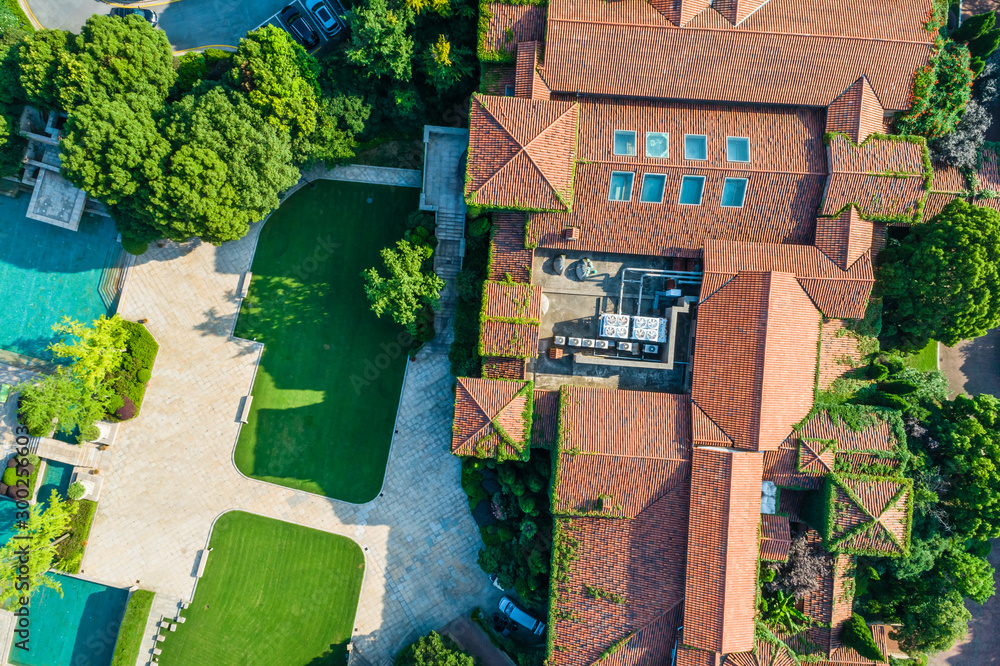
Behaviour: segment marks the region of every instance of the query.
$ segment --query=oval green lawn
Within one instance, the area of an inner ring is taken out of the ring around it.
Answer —
[[[379,252],[403,237],[406,216],[419,207],[418,189],[329,181],[297,191],[263,226],[252,266],[253,277],[237,323],[236,335],[266,344],[253,389],[253,400],[248,421],[242,428],[235,454],[236,466],[247,476],[357,504],[375,499],[382,486],[406,360],[400,337],[405,333],[386,316],[380,320],[369,310],[360,275],[365,268],[382,265]]]
[[[348,538],[244,512],[229,512],[220,517],[213,530],[207,564],[189,609],[183,612],[186,622],[166,635],[159,663],[165,666],[190,666],[197,663],[218,666],[298,666],[345,663],[346,644],[350,640],[364,573],[364,556],[359,546]]]

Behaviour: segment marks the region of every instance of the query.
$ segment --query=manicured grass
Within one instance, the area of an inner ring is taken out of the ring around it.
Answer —
[[[78,573],[97,507],[95,502],[88,500],[69,501],[76,506],[76,511],[73,516],[69,527],[70,537],[59,543],[56,547],[58,562],[54,567],[60,570],[73,574]]]
[[[17,20],[20,24],[22,29],[28,32],[33,32],[35,29],[33,25],[25,13],[21,8],[17,0],[4,0],[5,7]]]
[[[183,612],[187,621],[170,634],[162,645],[161,666],[203,664],[215,666],[298,666],[341,665],[346,663],[346,644],[350,639],[364,572],[364,556],[357,544],[347,538],[243,512],[231,512],[221,516],[213,529],[206,568],[189,609]]]
[[[253,277],[237,323],[236,336],[265,342],[264,354],[255,381],[250,419],[242,428],[235,455],[236,466],[248,476],[350,502],[367,502],[377,496],[382,484],[406,360],[405,349],[398,343],[405,333],[387,317],[379,319],[369,310],[360,275],[365,268],[382,265],[379,251],[401,239],[407,214],[417,209],[420,195],[416,189],[327,181],[321,181],[294,194],[263,226],[252,267]]]
[[[915,355],[906,357],[904,361],[906,365],[915,369],[926,372],[938,369],[937,360],[937,350],[938,342],[931,340],[926,347],[921,350]]]
[[[146,625],[154,597],[154,592],[139,589],[132,593],[129,599],[119,631],[112,660],[111,666],[134,666],[138,658]]]

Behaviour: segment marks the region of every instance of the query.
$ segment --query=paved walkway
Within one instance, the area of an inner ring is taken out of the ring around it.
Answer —
[[[262,345],[229,337],[239,308],[235,293],[242,273],[248,269],[259,228],[256,224],[246,238],[217,248],[197,242],[151,247],[133,269],[122,316],[132,319],[145,318],[161,349],[140,417],[121,428],[83,565],[83,574],[122,586],[137,584],[173,600],[191,597],[199,550],[205,547],[215,518],[229,509],[249,511],[347,536],[358,542],[366,552],[367,570],[356,624],[355,651],[373,664],[393,654],[404,642],[480,605],[492,607],[499,595],[475,563],[480,540],[459,483],[460,462],[449,455],[453,393],[446,354],[437,349],[425,351],[408,368],[383,494],[369,505],[352,505],[244,478],[231,463],[241,399],[249,390]]]
[[[997,369],[1000,365],[1000,328],[989,330],[986,335],[970,340],[962,341],[954,347],[939,346],[940,369],[948,379],[952,397],[960,392],[972,395],[987,393],[1000,397],[1000,373]]]
[[[304,184],[317,179],[324,179],[418,188],[422,188],[422,171],[413,169],[403,169],[365,165],[337,165],[327,168],[323,163],[319,163],[311,169],[302,173]]]

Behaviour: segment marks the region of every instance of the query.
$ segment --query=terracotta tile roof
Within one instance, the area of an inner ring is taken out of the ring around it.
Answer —
[[[534,406],[532,420],[532,446],[547,447],[554,445],[557,435],[559,403],[559,391],[534,389]]]
[[[812,407],[820,315],[793,276],[787,273],[741,272],[699,306],[693,370],[692,399],[733,441],[733,447],[751,450],[776,449],[787,436],[793,425],[806,416]]]
[[[912,221],[919,212],[926,196],[925,181],[929,174],[925,173],[923,160],[927,146],[909,141],[870,138],[862,146],[856,146],[842,136],[835,136],[830,141],[829,150],[831,171],[826,188],[820,215],[835,216],[843,212],[845,207],[853,204],[859,208],[861,216],[870,219],[901,221]]]
[[[799,445],[797,466],[800,473],[818,475],[824,475],[834,471],[835,460],[837,453],[837,444],[835,440],[801,438],[797,441]]]
[[[517,47],[516,74],[516,96],[525,99],[533,99],[548,100],[550,95],[549,90],[537,72],[541,43],[537,41],[520,42]]]
[[[635,0],[606,3],[599,0],[551,0],[549,7],[544,77],[552,91],[617,96],[826,107],[863,75],[868,77],[875,94],[885,108],[896,111],[908,108],[914,72],[926,64],[931,52],[931,37],[922,27],[932,6],[929,0],[898,2],[880,0],[860,6],[827,0],[771,0],[735,28],[704,0],[695,2],[660,0],[653,4]],[[668,16],[681,24],[700,10],[700,14],[680,30]],[[731,3],[724,1],[716,7],[733,16]]]
[[[741,271],[775,271],[793,274],[819,310],[831,317],[863,318],[874,282],[874,272],[868,255],[863,255],[847,270],[843,270],[815,246],[805,245],[788,245],[711,240],[706,240],[703,253],[706,279],[702,282],[701,299],[705,300],[729,278]]]
[[[541,308],[542,288],[537,285],[488,281],[484,285],[484,307],[483,316],[488,319],[495,318],[526,320],[537,323],[541,315]]]
[[[683,481],[632,520],[594,517],[557,518],[568,535],[577,542],[575,560],[568,565],[565,582],[559,584],[556,606],[562,613],[552,615],[557,649],[549,656],[553,666],[590,666],[616,642],[632,637],[619,651],[627,650],[613,662],[618,666],[643,663],[666,663],[673,647],[674,632],[680,619],[678,611],[683,598],[687,528],[688,483]],[[608,599],[596,599],[587,593],[587,586],[621,596],[625,602],[620,604]]]
[[[690,514],[699,517],[689,523],[687,555],[687,579],[684,614],[684,643],[693,647],[725,653],[749,650],[753,648],[759,516],[763,454],[697,447],[692,453],[691,496]]]
[[[845,327],[842,319],[824,319],[821,333],[820,364],[818,386],[821,391],[827,389],[833,381],[861,365],[861,354],[858,348],[857,338],[845,333]]]
[[[532,358],[537,355],[539,334],[539,328],[538,324],[520,323],[490,319],[484,319],[481,326],[480,353],[483,357],[494,356],[518,359]]]
[[[663,256],[696,256],[706,237],[781,243],[810,243],[828,169],[822,145],[823,113],[804,109],[753,108],[685,103],[585,98],[580,101],[580,129],[573,209],[571,213],[535,213],[529,219],[529,239],[543,247]],[[678,204],[681,179],[685,174],[706,178],[700,207]],[[725,178],[747,178],[745,201],[742,208],[723,208],[720,203]],[[631,201],[608,201],[610,178],[615,170],[634,173]],[[645,173],[665,175],[663,203],[640,202],[641,184]],[[706,135],[707,161],[684,160],[684,134]],[[749,137],[751,162],[739,163],[727,161],[727,137]],[[613,155],[614,130],[636,131],[636,156]],[[646,157],[645,132],[668,133],[668,158]],[[564,238],[563,230],[571,225],[580,228],[580,238],[572,242]],[[773,136],[787,137],[787,142],[770,141]]]
[[[468,173],[465,194],[468,203],[482,206],[552,210],[567,210],[572,207],[573,185],[578,106],[573,103],[474,94],[471,105]]]
[[[955,194],[947,192],[937,192],[933,191],[928,193],[925,203],[923,213],[923,221],[929,221],[943,210],[945,206],[956,198]]]
[[[761,514],[760,558],[764,560],[785,562],[788,558],[791,541],[790,525],[788,516]]]
[[[823,483],[823,476],[798,472],[798,447],[790,446],[785,442],[779,449],[765,452],[764,467],[764,480],[772,482],[783,489],[781,493],[781,512],[787,512],[788,510],[784,503],[786,493],[785,488],[795,488],[813,490],[820,488]]]
[[[979,180],[979,184],[982,189],[989,189],[995,191],[1000,191],[1000,155],[995,150],[985,147],[981,156],[981,164],[976,173]],[[1000,210],[1000,198],[977,198],[975,204]]]
[[[484,285],[483,304],[479,353],[485,357],[531,358],[537,355],[539,328],[539,321],[541,314],[541,286],[487,281]]]
[[[508,276],[516,283],[530,283],[533,250],[524,246],[526,216],[522,213],[492,213],[493,227],[490,252],[489,280],[502,281]]]
[[[456,455],[486,458],[527,459],[529,433],[525,430],[528,401],[531,397],[531,382],[494,379],[458,378],[451,450]]]
[[[912,488],[907,479],[879,478],[875,480],[847,475],[829,475],[828,480],[833,478],[836,508],[833,512],[831,533],[827,535],[828,547],[844,552],[864,553],[870,551],[891,555],[901,555],[909,552],[910,511],[912,504]]]
[[[827,132],[846,133],[856,145],[862,142],[871,134],[883,132],[884,111],[866,77],[862,76],[827,107]]]
[[[755,645],[755,651],[734,653],[727,656],[723,666],[796,666],[796,661],[788,655],[786,651],[764,641],[758,640]]]
[[[715,652],[695,649],[680,645],[678,647],[675,666],[718,666],[720,663],[720,655]]]
[[[725,434],[719,426],[707,416],[698,405],[692,402],[691,407],[692,433],[693,445],[698,446],[719,446],[728,447],[732,446],[733,441],[729,436]]]
[[[881,418],[875,417],[875,424],[860,431],[852,430],[846,423],[839,419],[833,421],[827,412],[823,411],[816,414],[796,433],[791,434],[786,442],[791,443],[802,437],[823,440],[836,440],[838,444],[838,451],[881,451],[890,452],[896,449],[897,443],[890,424]]]
[[[483,376],[489,378],[525,379],[526,374],[525,359],[519,358],[509,358],[490,356],[482,359],[481,367]]]
[[[516,85],[516,71],[514,65],[481,62],[480,65],[482,69],[479,92],[488,95],[504,96],[509,85],[513,91]]]
[[[817,218],[815,245],[842,269],[846,270],[872,248],[873,223],[861,218],[856,208],[852,206],[842,212],[838,217]]]
[[[941,164],[933,164],[933,176],[932,191],[940,192],[961,193],[967,191],[967,184],[964,176],[959,168]]]
[[[487,5],[489,14],[488,25],[482,37],[481,48],[487,52],[504,52],[515,53],[518,42],[542,40],[545,33],[546,10],[544,6],[523,4],[517,5],[502,3],[491,3]]]

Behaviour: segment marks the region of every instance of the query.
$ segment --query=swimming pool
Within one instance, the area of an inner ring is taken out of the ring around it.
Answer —
[[[128,590],[110,587],[64,574],[49,574],[61,584],[63,596],[48,588],[33,593],[30,609],[31,618],[29,648],[26,652],[13,645],[9,659],[10,663],[19,666],[108,666],[113,655],[115,643],[128,598]]]
[[[74,466],[69,464],[46,460],[44,470],[37,493],[38,503],[43,511],[47,506],[52,490],[57,490],[66,500]],[[0,498],[0,544],[4,544],[12,537],[15,532],[13,525],[15,521],[16,503],[8,498]]]
[[[117,259],[120,249],[114,224],[108,219],[85,214],[77,231],[71,231],[25,217],[29,197],[22,195],[16,199],[0,196],[0,282],[4,287],[0,292],[0,348],[33,358],[51,360],[51,355],[46,348],[54,339],[51,327],[65,315],[87,323],[110,312],[99,291],[100,280],[105,266]]]

